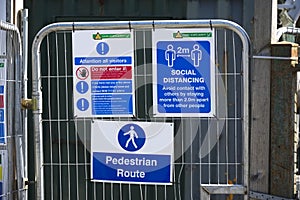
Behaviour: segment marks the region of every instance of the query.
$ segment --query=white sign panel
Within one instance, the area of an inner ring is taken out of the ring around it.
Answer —
[[[5,106],[6,98],[6,78],[7,66],[6,59],[0,59],[0,144],[6,144],[6,105]]]
[[[5,197],[7,194],[7,190],[9,181],[8,176],[8,163],[7,150],[0,150],[0,199],[1,200],[2,200],[3,197],[3,200],[7,199]],[[1,196],[2,194],[3,196],[2,198]]]
[[[152,32],[153,60],[153,76],[154,116],[161,117],[211,117],[215,115],[215,58],[214,29],[156,29]]]
[[[128,30],[111,30],[89,31],[73,31],[73,70],[74,112],[76,117],[112,117],[119,116],[124,117],[129,116],[133,116],[135,111],[134,102],[134,79],[133,38],[132,32]]]
[[[173,146],[173,123],[132,122],[92,121],[91,148],[91,177],[92,181],[126,183],[147,184],[162,184],[167,185],[171,184],[172,180]]]
[[[1,20],[5,22],[7,21],[6,14],[7,14],[6,7],[7,2],[10,2],[5,0],[0,0],[0,20]],[[1,42],[0,45],[0,54],[4,56],[5,54],[6,56],[6,44],[5,42]],[[0,30],[1,40],[2,41],[6,41],[6,31]]]

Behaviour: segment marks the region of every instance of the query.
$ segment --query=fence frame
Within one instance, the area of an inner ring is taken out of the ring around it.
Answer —
[[[232,190],[236,191],[236,194],[244,195],[244,199],[248,199],[247,195],[247,190],[249,190],[249,115],[249,64],[250,40],[245,30],[239,25],[237,23],[226,20],[218,19],[213,19],[209,20],[173,20],[137,21],[124,21],[102,22],[68,22],[54,23],[46,26],[37,33],[32,44],[32,98],[34,103],[33,114],[33,129],[35,140],[35,151],[36,161],[35,165],[36,197],[38,199],[43,199],[44,190],[43,185],[44,182],[41,164],[43,160],[42,149],[42,129],[41,124],[42,104],[40,87],[41,83],[39,78],[41,73],[41,58],[40,49],[42,41],[49,33],[57,31],[91,30],[131,29],[172,28],[222,28],[230,30],[236,33],[240,38],[243,46],[242,49],[243,83],[242,83],[244,94],[242,94],[243,106],[243,111],[242,116],[243,120],[243,163],[244,165],[243,176],[244,187],[237,186],[228,187],[228,185],[218,185],[215,187],[221,187],[224,192],[223,194],[231,194]],[[217,190],[206,190],[211,187],[203,184],[201,188],[211,193],[209,194],[220,194],[213,191]]]
[[[26,131],[24,128],[24,122],[22,118],[21,103],[21,99],[24,94],[22,91],[23,81],[24,64],[23,55],[23,45],[20,32],[17,26],[8,22],[0,21],[0,30],[6,31],[10,31],[16,35],[14,38],[10,35],[6,33],[6,37],[11,36],[11,38],[6,38],[6,47],[7,49],[7,40],[10,39],[16,39],[14,49],[16,51],[14,57],[10,57],[13,59],[13,68],[14,76],[16,80],[10,80],[8,76],[6,81],[15,84],[14,91],[11,87],[7,86],[7,96],[14,96],[14,104],[9,104],[5,105],[7,110],[6,113],[11,112],[10,115],[14,117],[14,122],[7,122],[7,145],[6,149],[8,152],[7,158],[9,160],[8,156],[14,157],[9,154],[15,150],[16,156],[16,166],[8,160],[8,168],[14,172],[6,175],[8,176],[14,176],[14,173],[16,173],[16,185],[17,192],[13,191],[13,186],[15,183],[8,183],[7,194],[3,195],[6,200],[6,195],[7,196],[14,196],[16,192],[18,199],[26,199],[26,193],[22,193],[27,190],[25,186],[27,164],[23,161],[27,159],[25,159],[26,139]],[[6,49],[6,54],[0,56],[0,58],[9,59],[9,54]],[[14,197],[7,197],[9,199]],[[8,73],[8,67],[6,73]],[[8,134],[12,134],[9,137]],[[7,179],[11,181],[11,178]],[[14,143],[12,142],[14,139]]]

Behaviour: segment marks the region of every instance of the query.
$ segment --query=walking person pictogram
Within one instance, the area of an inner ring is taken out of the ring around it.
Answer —
[[[138,138],[138,136],[135,130],[134,131],[134,126],[130,126],[130,130],[122,135],[125,135],[123,136],[129,135],[129,138],[126,143],[125,147],[127,148],[130,142],[131,142],[134,147],[137,148],[137,146],[135,142],[135,138]]]
[[[130,123],[125,125],[119,130],[118,135],[118,141],[121,147],[126,151],[134,152],[140,150],[143,146],[144,145],[146,140],[146,136],[144,131],[143,128],[136,124]]]

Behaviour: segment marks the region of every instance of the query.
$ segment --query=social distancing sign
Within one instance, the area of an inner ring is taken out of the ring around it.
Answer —
[[[211,117],[215,115],[215,58],[214,33],[214,29],[156,29],[152,32],[153,64],[153,80],[154,116],[161,117]]]
[[[92,181],[145,184],[171,184],[172,182],[173,145],[173,123],[133,122],[117,122],[96,120],[92,122],[91,141],[91,176]]]

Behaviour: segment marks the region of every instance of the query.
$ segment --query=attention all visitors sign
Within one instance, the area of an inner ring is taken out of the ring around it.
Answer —
[[[73,69],[74,113],[75,117],[131,117],[135,114],[134,99],[134,78],[133,37],[131,30],[103,30],[99,31],[91,30],[77,30],[72,33],[73,45]]]
[[[118,122],[96,120],[92,122],[91,141],[91,181],[125,183],[148,184],[161,184],[168,185],[172,183],[173,144],[173,123],[131,122]]]

